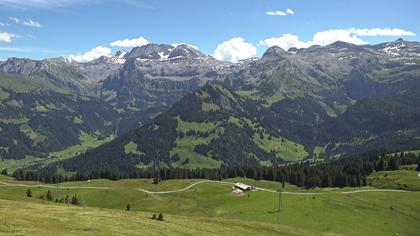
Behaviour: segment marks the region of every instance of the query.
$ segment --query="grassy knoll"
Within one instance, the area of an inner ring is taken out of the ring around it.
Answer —
[[[220,107],[217,105],[213,103],[209,103],[203,102],[202,105],[202,110],[205,112],[213,111],[217,111],[220,110]]]
[[[399,170],[397,171],[382,171],[374,173],[368,177],[368,184],[377,188],[396,189],[416,191],[420,191],[420,177],[418,176],[418,172],[410,170]]]
[[[51,153],[50,156],[53,156],[60,159],[65,159],[79,154],[89,149],[94,148],[104,143],[111,141],[114,137],[111,136],[104,139],[98,139],[95,137],[91,135],[84,132],[81,132],[80,137],[79,135],[80,143],[80,144],[72,146],[69,147],[63,150]]]
[[[81,143],[67,148],[59,151],[50,153],[49,158],[42,158],[31,156],[26,156],[26,158],[17,160],[13,159],[3,159],[5,160],[0,159],[0,168],[7,168],[11,172],[15,171],[17,168],[35,164],[47,164],[56,161],[73,157],[90,149],[98,146],[104,143],[111,141],[114,137],[110,136],[104,139],[98,139],[95,137],[86,133],[82,132],[79,138]]]
[[[195,135],[196,136],[186,136],[182,138],[178,137],[177,136],[176,143],[177,146],[170,151],[172,157],[178,153],[180,160],[172,165],[174,166],[181,165],[186,167],[195,168],[199,167],[204,168],[217,168],[221,166],[221,162],[205,156],[193,151],[195,146],[205,143],[210,143],[211,139],[217,136],[217,134],[211,134],[209,137],[205,138],[200,137]]]
[[[218,218],[186,217],[181,216],[165,215],[165,221],[162,222],[150,219],[151,213],[132,211],[117,210],[82,207],[67,206],[58,204],[43,204],[36,202],[27,202],[4,200],[0,200],[0,234],[23,235],[45,235],[49,233],[53,235],[180,235],[254,235],[258,233],[265,235],[296,235],[309,234],[309,232],[303,230],[281,225],[237,220],[229,220]]]
[[[59,88],[46,81],[41,79],[37,77],[30,77],[22,75],[16,75],[0,72],[0,88],[3,88],[8,90],[12,90],[16,92],[26,92],[33,91],[39,89],[45,89],[45,88],[63,93],[69,93],[69,91],[65,89]],[[4,90],[3,92],[3,97],[7,96],[9,95],[5,95]]]
[[[201,123],[199,122],[192,122],[184,121],[179,117],[177,117],[177,127],[176,129],[179,133],[180,131],[185,132],[192,131],[203,132],[207,132],[217,127],[218,123],[208,122]]]
[[[204,143],[209,143],[213,139],[218,137],[220,133],[224,131],[222,127],[218,127],[218,123],[207,122],[203,123],[183,121],[180,117],[177,117],[177,131],[186,133],[189,131],[204,132],[208,132],[216,129],[216,132],[212,134],[205,138],[197,135],[180,137],[177,137],[176,142],[176,147],[170,151],[172,157],[177,154],[180,158],[180,160],[174,163],[173,166],[183,166],[193,168],[199,167],[212,168],[216,168],[220,167],[221,162],[208,157],[202,155],[193,151],[195,146]]]
[[[80,198],[83,206],[115,209],[116,218],[112,222],[123,225],[132,221],[122,222],[118,221],[118,215],[125,214],[123,210],[128,202],[132,206],[132,210],[142,217],[137,224],[142,225],[149,213],[143,214],[143,212],[163,212],[169,215],[179,215],[179,217],[171,216],[172,219],[183,219],[191,221],[191,227],[200,229],[201,217],[208,217],[215,220],[213,227],[229,227],[233,218],[237,222],[249,222],[249,226],[263,227],[263,224],[278,230],[279,235],[295,232],[299,235],[309,232],[317,235],[322,233],[352,235],[394,235],[398,233],[402,235],[415,235],[419,233],[418,226],[420,222],[420,192],[397,193],[393,192],[369,192],[349,194],[344,194],[340,192],[355,190],[361,188],[331,189],[318,189],[309,191],[321,193],[317,195],[283,195],[283,208],[280,213],[276,212],[278,197],[276,193],[261,191],[257,191],[239,196],[233,196],[230,192],[232,185],[208,182],[197,185],[187,191],[160,195],[147,194],[136,189],[141,188],[153,191],[160,191],[180,189],[200,180],[168,180],[153,186],[151,179],[121,180],[117,181],[101,180],[93,180],[89,182],[82,182],[64,183],[62,189],[51,189],[54,197],[77,194]],[[23,186],[7,187],[0,184],[0,199],[36,202],[41,207],[41,202],[44,206],[47,202],[36,199],[39,195],[47,193],[47,188],[37,187],[31,187],[34,197],[30,199],[26,197],[25,192],[27,188]],[[274,189],[278,187],[278,183],[267,181],[259,181],[238,178],[225,181],[235,182],[239,181],[249,183],[263,188]],[[112,189],[74,189],[69,186],[95,187],[102,186]],[[286,191],[309,192],[293,186],[286,185]],[[201,232],[205,235],[213,233],[225,235],[229,233],[206,231]],[[2,182],[16,183],[8,178],[1,178]],[[59,207],[63,205],[50,203],[47,207]],[[268,231],[259,233],[266,236],[274,232]],[[97,211],[91,208],[82,208],[88,212]],[[99,220],[92,216],[92,224]],[[152,232],[160,232],[151,227]],[[249,234],[257,232],[250,229]],[[105,215],[110,210],[103,210]],[[292,231],[281,231],[288,228]],[[82,211],[79,215],[85,215]]]
[[[301,160],[310,155],[304,150],[304,146],[298,143],[293,142],[283,138],[271,137],[267,134],[263,134],[263,138],[262,139],[258,133],[254,133],[253,139],[255,144],[257,144],[259,147],[268,152],[273,151],[275,152],[277,157],[288,161],[292,161]]]

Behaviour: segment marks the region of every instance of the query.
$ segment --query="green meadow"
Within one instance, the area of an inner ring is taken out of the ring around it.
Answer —
[[[335,188],[306,190],[286,184],[282,198],[282,208],[278,212],[279,196],[276,192],[269,192],[278,189],[279,183],[238,178],[211,182],[202,182],[184,191],[161,194],[153,194],[138,190],[159,191],[179,190],[203,180],[169,180],[154,184],[148,179],[110,181],[101,179],[82,182],[69,182],[56,185],[45,185],[35,182],[18,182],[9,177],[1,176],[0,181],[0,209],[1,221],[0,234],[40,234],[45,227],[54,232],[68,232],[73,235],[88,234],[192,235],[200,233],[204,235],[254,235],[258,233],[264,235],[419,235],[420,211],[420,192],[415,191],[405,192],[375,192],[343,193],[358,190],[378,190],[372,187],[354,188]],[[417,176],[417,171],[400,170],[392,173],[378,172],[369,177],[369,182],[381,176],[399,176],[400,182],[409,181],[405,184],[410,187],[416,181],[419,185],[420,178],[412,179],[412,175]],[[80,207],[38,199],[40,195],[46,194],[49,189],[55,199],[76,194],[81,200]],[[265,189],[251,192],[236,196],[231,193],[231,188],[235,182],[243,182]],[[166,217],[164,223],[149,219],[151,214],[163,212]],[[28,185],[34,195],[31,199],[26,196]],[[124,209],[128,203],[132,206],[129,212]],[[381,186],[376,187],[391,188],[395,186]],[[317,193],[311,195],[304,193]]]

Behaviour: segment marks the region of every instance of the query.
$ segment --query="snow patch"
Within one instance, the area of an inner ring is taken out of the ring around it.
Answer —
[[[165,54],[164,52],[160,52],[158,53],[160,57],[160,60],[167,60],[169,56],[169,54]]]
[[[385,47],[381,50],[383,51],[389,55],[397,56],[401,55],[398,53],[403,49],[401,48],[405,48],[407,46],[402,42],[400,42],[396,44],[391,43],[387,43]]]

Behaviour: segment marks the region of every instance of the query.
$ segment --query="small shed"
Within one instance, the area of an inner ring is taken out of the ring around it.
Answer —
[[[242,191],[251,191],[256,188],[253,188],[255,187],[242,183],[239,182],[235,184],[234,188],[237,189],[241,190]]]

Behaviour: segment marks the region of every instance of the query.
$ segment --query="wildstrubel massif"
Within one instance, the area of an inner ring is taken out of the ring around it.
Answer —
[[[89,135],[97,139],[119,135],[114,141],[63,162],[54,163],[51,167],[62,167],[67,171],[115,168],[126,171],[149,166],[218,167],[222,164],[269,165],[315,157],[327,157],[368,150],[383,149],[391,151],[418,149],[420,145],[419,113],[420,63],[420,43],[400,40],[377,45],[357,45],[341,42],[322,47],[314,46],[304,49],[291,48],[287,52],[278,47],[269,48],[261,58],[231,63],[221,62],[186,45],[177,46],[149,44],[126,53],[120,51],[115,57],[103,57],[88,63],[79,63],[65,59],[51,59],[40,61],[12,58],[0,64],[2,85],[1,90],[0,145],[2,158],[17,159],[32,156],[49,157],[51,153],[81,142],[81,136]],[[72,137],[61,141],[60,135]],[[208,81],[220,81],[205,85]]]

